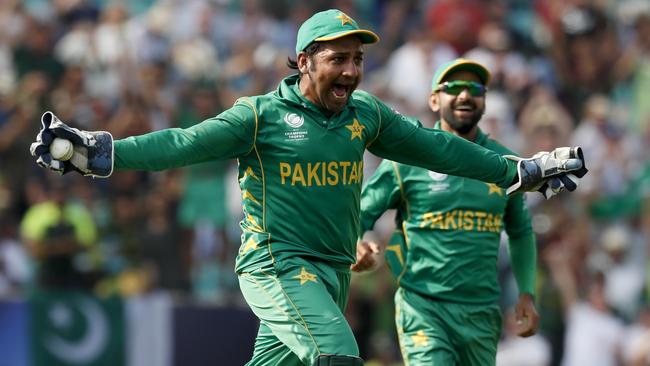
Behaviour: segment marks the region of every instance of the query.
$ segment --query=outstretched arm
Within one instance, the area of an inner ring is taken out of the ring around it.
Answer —
[[[254,142],[255,130],[255,116],[250,108],[242,104],[236,104],[234,107],[213,118],[204,121],[187,129],[175,128],[163,130],[115,141],[115,169],[122,169],[161,170],[204,162],[209,160],[234,158],[245,154],[251,150]]]
[[[445,131],[425,128],[418,124],[414,124],[405,118],[396,115],[392,120],[383,119],[380,133],[368,148],[372,153],[385,158],[410,165],[420,166],[433,171],[495,183],[504,188],[508,188],[516,177],[516,163],[507,160],[498,154],[492,151]]]
[[[445,131],[428,129],[393,111],[380,101],[375,99],[381,122],[379,133],[369,146],[368,150],[379,156],[410,165],[420,166],[438,172],[495,183],[503,188],[507,188],[508,194],[525,191],[536,191],[542,189],[549,179],[553,178],[554,194],[564,189],[571,190],[576,188],[573,180],[569,183],[566,177],[568,172],[575,172],[578,178],[585,174],[584,157],[574,148],[567,150],[571,154],[564,154],[565,150],[540,153],[529,159],[507,159],[492,151]]]
[[[109,177],[114,169],[125,169],[160,170],[204,162],[210,160],[227,159],[247,154],[253,149],[257,132],[258,118],[251,104],[246,101],[238,101],[234,106],[215,117],[186,129],[175,128],[158,131],[114,141],[110,133],[103,131],[85,131],[72,128],[61,121],[51,112],[44,113],[41,119],[42,128],[30,149],[33,156],[37,157],[37,163],[46,168],[64,174],[74,170],[82,174],[97,177]],[[61,150],[54,149],[56,142],[62,139],[71,147],[59,143]]]

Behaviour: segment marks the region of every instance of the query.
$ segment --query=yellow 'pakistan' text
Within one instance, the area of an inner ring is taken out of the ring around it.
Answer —
[[[448,212],[431,212],[423,214],[420,226],[422,228],[427,227],[432,229],[451,230],[476,231],[483,232],[485,231],[497,233],[502,230],[503,222],[503,214],[494,214],[481,211],[457,210],[453,210]]]
[[[342,185],[361,184],[363,177],[363,161],[354,162],[346,161],[333,161],[327,162],[292,163],[280,162],[279,166],[280,170],[281,184],[299,185],[311,187],[312,186],[329,186]]]

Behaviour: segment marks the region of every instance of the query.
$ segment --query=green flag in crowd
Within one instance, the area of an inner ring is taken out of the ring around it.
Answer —
[[[86,293],[71,291],[38,291],[31,297],[31,343],[34,366],[116,366],[125,365],[125,355],[124,336],[125,330],[123,305],[122,300],[116,297],[101,299]]]

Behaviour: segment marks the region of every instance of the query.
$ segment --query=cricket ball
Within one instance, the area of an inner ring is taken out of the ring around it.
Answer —
[[[49,150],[51,155],[53,159],[61,161],[66,161],[70,159],[74,153],[74,149],[73,145],[69,140],[60,138],[55,138],[51,144]]]

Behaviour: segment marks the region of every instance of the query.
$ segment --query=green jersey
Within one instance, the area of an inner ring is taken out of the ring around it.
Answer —
[[[284,257],[304,256],[346,266],[354,262],[356,241],[359,233],[360,194],[363,177],[363,156],[366,149],[379,156],[451,174],[463,175],[508,186],[517,174],[515,164],[490,151],[445,132],[428,129],[412,123],[368,93],[355,91],[344,110],[330,115],[307,100],[299,91],[298,76],[294,75],[283,80],[276,91],[264,95],[241,98],[231,108],[212,118],[186,129],[169,129],[115,141],[115,168],[158,170],[218,159],[238,158],[239,182],[243,198],[242,243],[239,252],[236,271],[240,273],[269,264]]]
[[[400,286],[424,296],[450,301],[472,303],[492,303],[499,297],[499,288],[497,280],[497,259],[501,233],[504,228],[510,239],[510,249],[518,267],[515,272],[521,291],[532,292],[536,261],[534,240],[528,211],[523,201],[522,194],[507,196],[504,190],[494,184],[451,175],[435,170],[429,170],[384,160],[363,189],[361,223],[363,232],[372,228],[376,220],[388,209],[397,209],[398,225],[399,232],[387,246],[386,255]],[[479,130],[475,143],[502,154],[514,154],[488,137]]]

